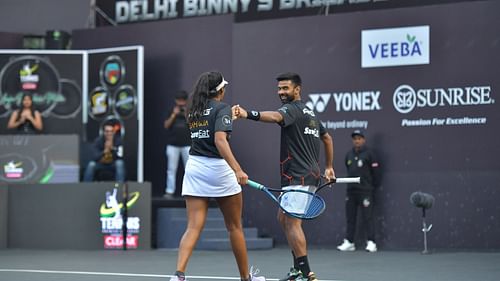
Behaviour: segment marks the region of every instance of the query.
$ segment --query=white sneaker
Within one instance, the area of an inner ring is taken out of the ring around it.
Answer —
[[[187,281],[187,279],[178,277],[179,276],[174,276],[170,278],[170,281]]]
[[[367,245],[365,249],[365,250],[369,252],[377,252],[377,246],[373,241],[369,240],[367,241]]]
[[[266,281],[266,278],[262,276],[253,276],[256,275],[261,271],[259,269],[254,267],[255,266],[251,266],[250,271],[250,281]]]
[[[337,247],[338,250],[343,251],[355,251],[355,244],[350,242],[349,240],[345,239],[344,239],[342,244]]]

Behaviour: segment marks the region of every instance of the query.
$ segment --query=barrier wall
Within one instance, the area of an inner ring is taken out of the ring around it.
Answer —
[[[6,185],[4,184],[0,184],[0,249],[6,248],[7,246],[7,240],[8,210],[8,190]]]
[[[50,184],[17,184],[8,186],[7,248],[46,249],[85,249],[122,248],[121,239],[122,219],[113,207],[112,201],[122,204],[123,185],[117,187],[111,182],[104,182],[100,183]],[[129,196],[126,201],[128,208],[128,248],[149,249],[151,244],[151,183],[142,183],[128,182]],[[2,221],[0,216],[0,244],[2,241]],[[0,199],[4,198],[5,188],[0,190]]]
[[[8,183],[72,183],[79,182],[79,169],[80,165],[79,156],[79,137],[76,135],[0,135],[0,181]]]

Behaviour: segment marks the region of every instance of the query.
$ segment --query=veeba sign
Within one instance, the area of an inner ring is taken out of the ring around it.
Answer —
[[[362,68],[409,65],[430,64],[430,26],[414,26],[408,27],[381,29],[363,30],[361,34],[361,57],[362,55],[361,64]]]

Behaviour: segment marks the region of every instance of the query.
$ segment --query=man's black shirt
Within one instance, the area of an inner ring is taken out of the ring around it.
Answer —
[[[308,109],[306,105],[302,101],[298,100],[283,105],[278,111],[283,117],[281,125],[281,148],[280,152],[281,174],[281,186],[298,185],[318,185],[321,174],[319,164],[320,142],[320,137],[327,132],[312,110]]]

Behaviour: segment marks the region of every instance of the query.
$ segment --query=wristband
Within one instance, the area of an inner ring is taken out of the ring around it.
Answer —
[[[258,121],[260,118],[260,112],[252,110],[253,111],[248,111],[247,114],[247,119],[254,120],[254,121]]]

